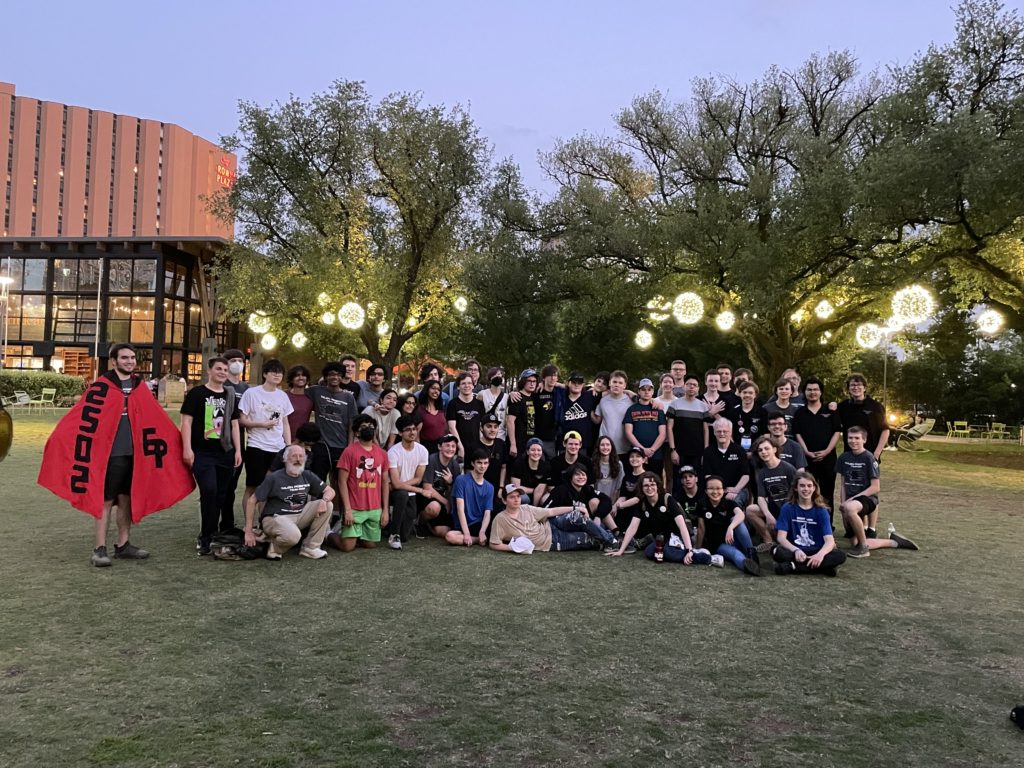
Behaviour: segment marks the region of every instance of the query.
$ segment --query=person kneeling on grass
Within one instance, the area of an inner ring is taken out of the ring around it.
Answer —
[[[493,509],[494,487],[484,478],[490,463],[489,452],[485,449],[478,446],[470,449],[469,458],[471,471],[456,478],[453,486],[452,497],[455,509],[451,517],[452,527],[445,535],[446,543],[471,547],[476,539],[482,547],[487,545],[487,532]]]
[[[694,554],[686,520],[679,502],[664,490],[659,475],[649,471],[640,478],[639,503],[626,509],[630,519],[618,550],[605,553],[611,556],[620,556],[644,547],[646,558],[658,561],[680,562],[689,565],[695,563],[708,564],[712,563],[710,554]]]
[[[600,549],[604,546],[600,527],[588,517],[579,505],[542,508],[521,503],[526,489],[509,483],[505,488],[505,510],[496,516],[491,525],[489,544],[492,550],[528,553],[535,551],[571,551]]]
[[[339,482],[344,509],[340,529],[332,533],[332,538],[337,535],[335,542],[343,552],[354,551],[357,543],[364,548],[374,548],[381,539],[381,528],[388,525],[389,475],[389,461],[387,455],[375,440],[376,427],[374,419],[366,414],[360,414],[353,421],[353,431],[358,440],[344,449],[338,463],[340,474]]]
[[[838,568],[846,559],[846,553],[836,548],[831,522],[831,515],[820,492],[820,487],[815,477],[806,469],[797,470],[789,501],[783,505],[777,520],[777,543],[771,552],[776,563],[775,570],[778,575],[799,574],[819,574],[836,577]]]
[[[284,553],[300,542],[304,529],[307,533],[300,550],[300,555],[313,559],[326,558],[327,552],[320,548],[329,527],[334,491],[315,474],[305,468],[306,452],[301,445],[290,445],[285,450],[285,467],[267,475],[248,500],[245,511],[244,537],[246,546],[255,547],[257,541],[252,527],[258,502],[263,503],[261,526],[270,544],[266,556],[270,560],[280,560]]]
[[[761,576],[760,562],[745,524],[744,510],[733,501],[725,500],[725,482],[717,475],[709,475],[705,481],[705,495],[697,505],[697,520],[696,549],[713,552],[711,565],[722,565],[726,559],[741,571],[754,576]],[[695,559],[701,553],[695,551]]]
[[[879,464],[875,457],[865,446],[868,436],[867,430],[859,426],[851,426],[847,432],[847,440],[850,450],[841,454],[836,464],[837,480],[840,487],[840,507],[847,530],[853,534],[853,547],[849,552],[850,557],[859,558],[868,557],[872,549],[890,548],[919,549],[913,541],[897,534],[894,528],[890,523],[889,539],[880,539],[865,530],[865,519],[870,519],[878,505],[878,495],[880,488]]]

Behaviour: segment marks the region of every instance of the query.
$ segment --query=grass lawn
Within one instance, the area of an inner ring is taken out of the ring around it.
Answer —
[[[957,445],[930,440],[927,454],[885,454],[880,530],[891,520],[922,546],[922,552],[884,551],[842,567],[839,578],[748,578],[733,569],[691,568],[585,553],[513,555],[415,541],[399,554],[382,548],[313,562],[290,554],[281,562],[216,562],[193,552],[198,518],[195,498],[146,519],[132,538],[154,554],[147,563],[117,562],[109,570],[90,567],[92,520],[34,484],[44,440],[56,418],[17,415],[15,450],[0,467],[0,497],[9,538],[0,569],[0,766],[549,766],[1020,766],[1024,734],[1008,723],[1008,709],[1024,700],[1024,612],[1021,605],[1024,459],[1019,446]],[[983,466],[985,451],[1000,456],[1001,468]]]

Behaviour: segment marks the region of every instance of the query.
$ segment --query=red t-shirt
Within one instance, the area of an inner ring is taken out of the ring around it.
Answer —
[[[375,442],[368,451],[360,443],[355,442],[344,449],[338,463],[339,468],[348,472],[347,485],[349,500],[353,511],[366,511],[384,509],[381,493],[383,479],[389,468],[388,456]]]
[[[443,409],[434,414],[429,413],[426,409],[420,408],[419,413],[422,419],[422,426],[420,436],[421,441],[426,442],[437,440],[449,432],[445,411]]]

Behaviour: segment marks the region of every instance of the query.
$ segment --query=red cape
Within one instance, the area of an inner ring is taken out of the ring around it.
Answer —
[[[105,377],[100,377],[87,388],[82,398],[59,422],[47,441],[37,482],[75,507],[97,518],[101,517],[104,501],[104,484],[108,462],[123,408],[123,396],[120,387]],[[132,521],[137,523],[146,515],[170,507],[191,493],[195,484],[190,470],[182,459],[182,446],[180,432],[153,396],[148,386],[137,384],[128,397],[128,410],[133,442],[133,475],[131,495]]]

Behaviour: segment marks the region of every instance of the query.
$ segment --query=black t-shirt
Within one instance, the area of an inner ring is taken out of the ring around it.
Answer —
[[[528,488],[534,488],[541,484],[551,485],[550,469],[550,465],[545,459],[541,459],[537,469],[530,468],[528,457],[524,454],[517,459],[513,464],[510,477],[519,478],[520,484]],[[538,499],[532,499],[535,503],[539,501]]]
[[[667,539],[673,533],[678,533],[678,527],[675,521],[676,516],[683,515],[683,511],[679,503],[669,494],[664,494],[657,504],[652,505],[645,497],[641,497],[640,503],[626,509],[630,518],[640,520],[635,537],[640,538],[649,535],[662,535]]]
[[[588,483],[578,490],[569,483],[564,483],[557,486],[551,493],[546,505],[550,507],[570,506],[577,502],[587,504],[591,499],[596,498],[597,494],[593,486]]]
[[[838,404],[837,411],[841,421],[845,453],[851,450],[846,440],[847,431],[852,426],[859,426],[868,430],[868,439],[864,447],[873,453],[883,432],[887,429],[885,409],[881,404],[867,396],[859,403],[855,403],[850,398]]]
[[[555,485],[571,481],[566,475],[570,464],[566,459],[563,452],[550,461],[551,480]],[[582,464],[587,471],[588,482],[594,482],[592,462],[581,450],[575,463]]]
[[[489,446],[485,444],[481,441],[478,445],[488,451],[490,461],[486,472],[484,478],[494,486],[497,491],[500,485],[500,478],[501,470],[505,463],[507,451],[507,447],[504,440],[496,438],[493,443]]]
[[[761,406],[755,404],[751,411],[743,411],[742,405],[728,410],[727,416],[733,424],[733,441],[749,452],[753,443],[760,435],[768,433],[767,426],[767,415]]]
[[[448,403],[446,411],[446,419],[455,422],[457,432],[465,451],[465,457],[468,465],[471,452],[479,443],[480,426],[485,410],[483,404],[474,397],[468,404],[457,397]]]
[[[802,405],[792,401],[784,408],[779,405],[777,401],[773,401],[768,403],[764,406],[764,410],[767,414],[769,419],[773,416],[781,414],[785,418],[786,424],[786,436],[792,436],[793,432],[792,421],[797,411],[801,409]]]
[[[734,487],[745,476],[749,477],[750,467],[746,452],[734,443],[730,443],[724,452],[715,443],[707,448],[704,453],[701,471],[704,477],[715,475],[722,478],[725,488]]]
[[[313,444],[311,450],[307,451],[305,469],[313,473],[322,480],[326,481],[332,467],[330,452],[326,443],[322,440]],[[272,473],[285,468],[284,455],[285,448],[278,452],[272,460],[268,473]]]
[[[565,409],[559,427],[559,440],[569,431],[576,431],[582,436],[582,451],[589,453],[593,448],[595,440],[595,425],[592,420],[591,416],[597,407],[598,399],[590,390],[581,392],[579,397],[574,400],[566,392]]]
[[[842,425],[837,411],[830,411],[826,405],[821,405],[816,414],[806,406],[799,409],[793,418],[792,424],[794,435],[800,436],[811,452],[825,449],[835,433],[842,431]]]
[[[757,471],[757,489],[759,498],[766,499],[770,511],[777,516],[782,506],[787,500],[795,478],[796,470],[792,465],[784,461],[780,461],[774,469],[765,466]]]
[[[710,500],[704,497],[699,505],[696,514],[699,522],[703,524],[704,533],[701,546],[715,553],[720,545],[725,543],[726,532],[734,516],[736,507],[723,497],[718,506],[713,506]]]
[[[534,394],[536,413],[536,436],[545,441],[556,441],[558,425],[556,421],[555,403],[556,391],[547,392],[539,388]]]
[[[221,443],[222,430],[231,428],[230,421],[239,419],[240,413],[237,405],[239,400],[236,396],[233,412],[226,416],[227,391],[216,392],[203,385],[199,385],[188,391],[179,412],[192,417],[191,434],[190,442],[193,451],[203,453],[223,453],[224,449]]]
[[[645,470],[639,474],[634,474],[630,471],[625,473],[620,488],[620,498],[632,498],[637,496],[639,487],[640,479],[646,471]]]
[[[130,376],[127,380],[122,380],[114,373],[123,394],[123,408],[114,439],[110,455],[115,457],[129,456],[133,455],[133,446],[131,428],[128,413],[128,399],[134,387],[134,378]]]
[[[684,515],[689,522],[695,522],[698,508],[704,499],[704,495],[702,491],[698,491],[696,495],[692,497],[688,496],[685,491],[681,491],[678,498],[678,502],[683,511]]]
[[[519,402],[510,402],[507,416],[515,417],[514,426],[514,432],[517,454],[524,454],[526,450],[526,443],[532,437],[536,436],[537,422],[537,404],[534,395],[527,396],[521,394]]]

